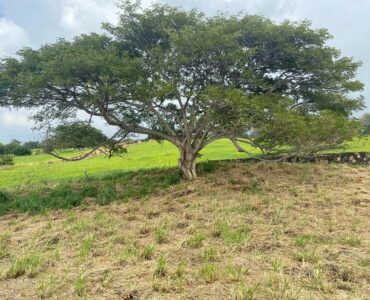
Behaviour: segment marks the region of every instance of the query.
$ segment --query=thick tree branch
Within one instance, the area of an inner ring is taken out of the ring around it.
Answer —
[[[169,134],[172,136],[176,136],[176,132],[172,129],[168,123],[158,111],[151,105],[149,105],[151,111],[155,114],[159,121],[164,127],[168,133]]]

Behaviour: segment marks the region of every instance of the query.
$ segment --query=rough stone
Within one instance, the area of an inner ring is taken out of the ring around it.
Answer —
[[[256,158],[234,159],[227,160],[225,161],[238,162],[259,162],[264,160],[271,161],[284,161],[294,163],[294,162],[307,163],[316,163],[320,162],[329,163],[336,163],[359,164],[369,164],[370,156],[370,152],[353,152],[349,153],[337,153],[317,155],[307,156],[269,156],[262,159]]]

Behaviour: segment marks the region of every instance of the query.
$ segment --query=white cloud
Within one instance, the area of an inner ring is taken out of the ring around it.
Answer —
[[[27,32],[21,27],[16,24],[12,21],[1,17],[0,22],[0,57],[7,56],[11,56],[15,54],[22,46],[29,43],[28,38]]]
[[[117,9],[113,1],[97,0],[62,0],[61,4],[63,8],[59,23],[62,29],[66,30],[74,34],[77,34],[83,32],[87,32],[96,31],[100,29],[102,22],[114,22],[117,18]]]
[[[34,140],[38,140],[39,138],[38,134],[31,129],[34,125],[28,118],[29,113],[25,110],[12,111],[4,109],[5,108],[0,108],[0,143],[9,143],[12,139],[16,139],[22,141]]]
[[[33,124],[28,118],[27,114],[23,112],[17,111],[5,111],[0,114],[0,124],[4,125],[8,127],[24,127],[28,128],[32,126]]]
[[[60,22],[60,26],[68,30],[77,30],[78,28],[78,24],[76,19],[77,9],[78,8],[66,6],[63,10],[63,11]]]
[[[116,4],[119,1],[107,0],[60,0],[60,4],[63,9],[60,18],[59,24],[61,28],[74,34],[78,34],[84,32],[99,31],[101,27],[102,22],[116,23],[119,11]],[[148,7],[151,3],[157,1],[145,0],[142,3],[144,7]]]
[[[195,7],[200,10],[204,12],[208,15],[212,15],[220,11],[222,12],[237,13],[241,11],[248,13],[259,14],[265,15],[270,17],[274,17],[279,20],[284,19],[286,15],[294,11],[296,4],[296,0],[247,0],[192,0],[158,0],[158,2],[167,3],[187,9],[191,9]]]

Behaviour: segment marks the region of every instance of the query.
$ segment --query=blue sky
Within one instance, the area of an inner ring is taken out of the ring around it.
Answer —
[[[209,15],[215,14],[219,11],[234,13],[242,11],[253,14],[262,14],[276,21],[281,21],[285,19],[298,20],[310,19],[315,27],[326,27],[335,38],[329,43],[342,50],[343,55],[352,56],[357,60],[362,60],[364,65],[360,70],[358,78],[364,82],[366,87],[364,94],[368,108],[365,110],[370,112],[370,0],[238,0],[158,0],[158,1],[190,9],[195,7]],[[0,0],[0,57],[13,56],[17,50],[25,46],[36,48],[43,44],[53,42],[60,37],[69,39],[76,35],[99,30],[102,22],[116,22],[117,10],[115,4],[116,0]],[[6,109],[0,109],[0,143],[8,142],[13,138],[24,141],[39,138],[40,134],[32,130],[33,124],[28,120],[26,111],[10,111]],[[101,128],[108,134],[115,130],[108,127],[100,120],[96,120],[95,125]],[[147,5],[152,1],[144,0],[142,4]]]

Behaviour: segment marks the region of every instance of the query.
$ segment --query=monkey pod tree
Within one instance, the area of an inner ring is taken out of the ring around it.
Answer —
[[[119,134],[125,135],[129,133],[149,135],[174,144],[180,151],[179,167],[185,177],[191,179],[196,177],[196,157],[205,146],[218,139],[230,138],[239,151],[244,150],[238,143],[247,142],[265,149],[276,149],[280,146],[290,146],[305,142],[305,134],[318,137],[321,145],[337,143],[353,134],[354,130],[350,118],[352,111],[362,108],[362,98],[355,93],[362,90],[363,84],[354,79],[360,64],[347,57],[341,57],[338,50],[325,44],[331,37],[325,29],[312,30],[308,22],[295,23],[287,21],[277,24],[264,17],[247,15],[206,17],[196,11],[185,11],[169,6],[155,5],[148,9],[142,9],[140,5],[123,2],[121,6],[122,12],[116,25],[104,24],[105,34],[93,34],[77,36],[73,41],[60,40],[53,44],[47,44],[36,50],[26,48],[19,51],[17,58],[4,58],[0,66],[0,106],[23,107],[36,111],[33,117],[40,124],[73,119],[80,110],[93,117],[101,117],[110,125],[116,126]],[[303,130],[306,124],[311,125],[318,118],[332,124],[330,134],[322,135],[324,128],[311,126],[311,130]]]

